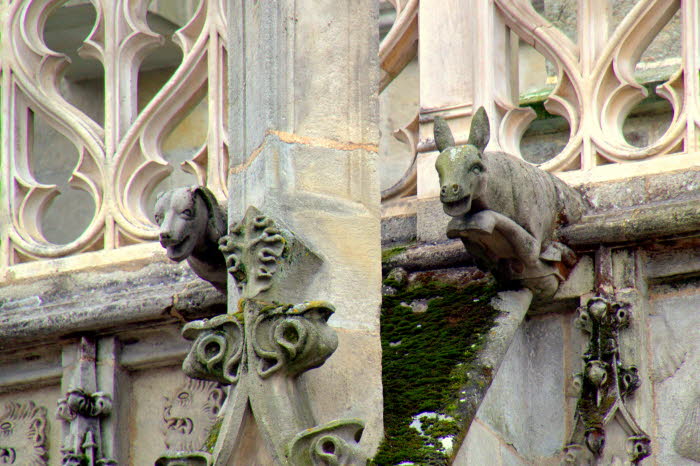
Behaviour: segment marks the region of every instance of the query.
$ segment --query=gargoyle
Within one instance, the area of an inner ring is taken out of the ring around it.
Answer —
[[[466,248],[475,258],[480,266],[493,272],[498,278],[519,281],[540,296],[552,296],[576,262],[576,256],[568,247],[554,240],[555,232],[561,225],[578,220],[585,210],[580,194],[554,176],[512,156],[499,152],[483,152],[490,138],[489,120],[483,107],[474,114],[467,145],[456,146],[448,124],[439,117],[435,118],[434,136],[439,153],[436,164],[441,186],[440,197],[445,213],[453,217],[447,226],[447,237],[461,238]]]
[[[187,259],[189,265],[199,277],[209,282],[221,292],[226,293],[227,272],[224,256],[220,251],[218,242],[221,237],[226,234],[227,222],[225,211],[219,204],[212,192],[201,186],[174,189],[159,196],[156,203],[155,219],[160,228],[159,238],[161,245],[165,248],[170,259],[177,262]]]

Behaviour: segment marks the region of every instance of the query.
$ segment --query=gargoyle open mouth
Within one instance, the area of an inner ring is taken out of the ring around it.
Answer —
[[[471,207],[471,196],[467,195],[458,200],[450,201],[442,201],[443,205],[443,209],[445,213],[451,216],[457,216],[466,214],[470,211]]]
[[[187,250],[187,246],[190,236],[188,235],[179,241],[174,239],[164,240],[159,241],[163,247],[166,248],[168,257],[172,260],[179,262],[183,260],[190,255],[191,251]]]
[[[193,429],[193,421],[189,418],[166,418],[167,429],[184,435],[188,435],[192,433]]]

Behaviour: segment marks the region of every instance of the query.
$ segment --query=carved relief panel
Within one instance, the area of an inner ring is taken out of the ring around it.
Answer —
[[[226,393],[223,387],[217,383],[191,379],[183,377],[183,382],[168,393],[164,400],[163,409],[163,428],[164,442],[166,450],[187,451],[196,451],[201,450],[205,444],[209,432],[213,426],[226,398]]]
[[[47,411],[45,407],[38,406],[32,401],[25,402],[10,402],[5,404],[4,411],[0,416],[0,464],[35,466],[43,466],[48,464],[47,431]]]

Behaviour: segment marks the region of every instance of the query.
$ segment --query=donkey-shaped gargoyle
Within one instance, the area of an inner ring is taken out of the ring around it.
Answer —
[[[461,239],[480,267],[490,270],[500,279],[519,281],[541,297],[551,297],[576,262],[576,256],[568,247],[553,240],[556,229],[565,224],[576,221],[582,216],[584,205],[579,193],[554,176],[512,156],[499,152],[483,152],[490,139],[489,121],[483,106],[474,114],[467,145],[456,146],[448,124],[441,118],[436,116],[434,129],[435,141],[440,154],[435,162],[441,185],[440,197],[445,213],[453,217],[447,227],[447,237]]]

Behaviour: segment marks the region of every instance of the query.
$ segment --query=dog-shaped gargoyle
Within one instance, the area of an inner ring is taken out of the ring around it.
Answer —
[[[454,139],[447,123],[440,117],[435,118],[434,134],[437,147],[440,152],[436,162],[440,183],[440,198],[445,212],[452,217],[447,228],[448,238],[460,238],[479,266],[493,272],[498,279],[517,282],[530,289],[540,298],[552,297],[577,261],[575,254],[565,245],[554,240],[556,230],[563,225],[577,221],[583,214],[584,204],[579,193],[554,176],[512,156],[499,152],[483,152],[490,139],[489,118],[482,106],[474,115],[467,145],[455,146]]]
[[[166,249],[168,257],[177,263],[186,259],[192,270],[201,278],[209,282],[221,292],[226,293],[227,274],[224,256],[219,249],[219,239],[226,234],[227,222],[226,213],[210,190],[202,186],[177,188],[159,195],[155,210],[155,220],[159,227],[159,239],[162,246]]]

